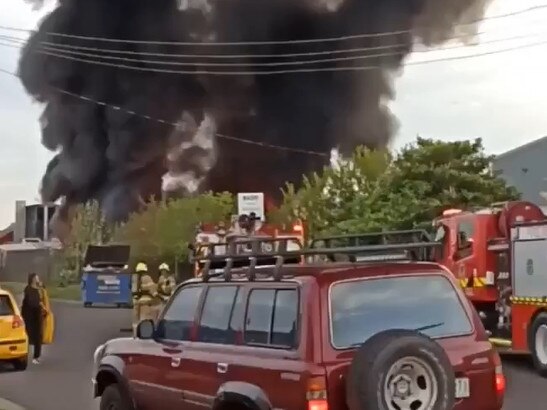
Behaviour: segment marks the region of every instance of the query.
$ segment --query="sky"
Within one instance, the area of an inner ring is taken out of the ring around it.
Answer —
[[[463,48],[459,42],[442,46],[444,50],[431,50],[412,54],[404,71],[396,78],[396,100],[390,105],[401,125],[391,145],[396,149],[412,141],[418,136],[450,140],[481,137],[488,152],[498,154],[541,137],[547,135],[547,78],[547,44],[474,58],[423,64],[419,63],[442,58],[451,58],[485,53],[547,41],[547,30],[542,23],[547,17],[547,8],[511,17],[488,19],[481,24],[478,45]],[[52,154],[41,146],[39,120],[42,107],[27,96],[17,79],[0,72],[0,229],[13,222],[15,213],[14,204],[16,200],[38,201],[40,178]],[[0,25],[34,30],[40,20],[53,6],[52,2],[42,10],[35,11],[23,0],[0,0]],[[495,16],[525,9],[537,5],[547,5],[547,0],[495,0],[486,15]],[[0,45],[0,69],[16,71],[19,50]],[[15,34],[0,29],[0,36]]]

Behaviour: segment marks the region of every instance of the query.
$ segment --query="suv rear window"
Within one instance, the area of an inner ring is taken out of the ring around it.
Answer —
[[[0,295],[0,316],[9,316],[13,315],[14,311],[13,308],[11,301],[9,297],[5,295]]]
[[[397,277],[377,279],[364,279],[359,281],[341,282],[333,285],[330,294],[332,344],[336,348],[341,349],[359,345],[378,332],[391,329],[414,329],[434,338],[461,335],[472,331],[471,323],[452,284],[443,276],[414,276],[412,277]]]

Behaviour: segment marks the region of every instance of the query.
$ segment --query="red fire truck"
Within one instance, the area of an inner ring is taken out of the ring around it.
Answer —
[[[283,244],[289,251],[302,249],[305,242],[304,224],[300,221],[296,221],[292,226],[280,226],[266,223],[264,215],[264,196],[260,193],[238,194],[238,197],[248,197],[254,199],[250,207],[248,203],[240,203],[238,207],[239,215],[234,215],[228,227],[223,221],[217,224],[202,224],[198,227],[195,240],[191,247],[193,256],[203,256],[212,250],[216,252],[227,252],[230,245],[235,245],[229,253],[239,253],[252,252],[252,239],[260,239],[260,246],[272,248],[261,250],[266,253],[278,251],[275,247]],[[195,261],[194,266],[194,275],[199,277],[202,267]],[[219,244],[213,247],[212,244]]]
[[[494,344],[503,352],[531,354],[537,371],[547,378],[547,220],[542,210],[535,204],[523,201],[495,204],[488,208],[474,211],[448,210],[433,223],[436,229],[436,240],[443,244],[436,250],[435,259],[445,265],[459,280],[466,293],[478,311]]]

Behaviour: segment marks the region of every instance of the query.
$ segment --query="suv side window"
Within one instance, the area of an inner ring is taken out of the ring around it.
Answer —
[[[203,288],[202,286],[190,286],[181,289],[174,297],[158,324],[158,335],[160,339],[175,340],[190,340],[192,336],[192,331]]]
[[[298,293],[296,289],[255,289],[250,292],[247,313],[245,331],[244,335],[245,343],[250,344],[268,345],[274,347],[291,348],[295,348],[297,343],[298,299]]]
[[[227,344],[234,344],[236,339],[236,333],[230,329],[230,320],[234,306],[239,287],[235,286],[210,286],[207,292],[201,317],[198,333],[198,341],[210,343]]]
[[[294,289],[287,289],[283,290],[277,290],[274,308],[274,314],[271,338],[271,345],[282,346],[290,348],[296,347],[297,337],[296,339],[298,311],[298,292]]]
[[[244,338],[245,342],[251,344],[268,344],[269,338],[275,293],[275,290],[271,289],[255,289],[250,292],[248,300],[248,306],[246,318]]]

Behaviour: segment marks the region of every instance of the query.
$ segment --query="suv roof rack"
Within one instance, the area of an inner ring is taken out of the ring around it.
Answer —
[[[231,243],[220,243],[208,244],[209,251],[207,255],[201,256],[192,256],[191,261],[196,262],[202,266],[201,277],[203,281],[208,281],[212,277],[223,277],[227,281],[231,281],[233,274],[232,269],[243,267],[248,267],[246,271],[239,273],[251,281],[257,280],[257,266],[274,266],[273,273],[267,275],[275,280],[281,280],[284,276],[281,268],[286,264],[297,264],[305,261],[305,258],[321,255],[327,256],[331,261],[336,262],[336,255],[348,255],[348,262],[374,262],[392,260],[431,261],[431,250],[441,245],[439,242],[430,241],[375,245],[336,247],[313,247],[292,251],[287,250],[287,242],[297,240],[296,238],[253,238]],[[236,245],[251,245],[249,249],[241,253],[237,253]],[[214,248],[224,246],[227,252],[220,254],[215,254]],[[269,247],[263,245],[279,243],[278,247],[273,246]]]

